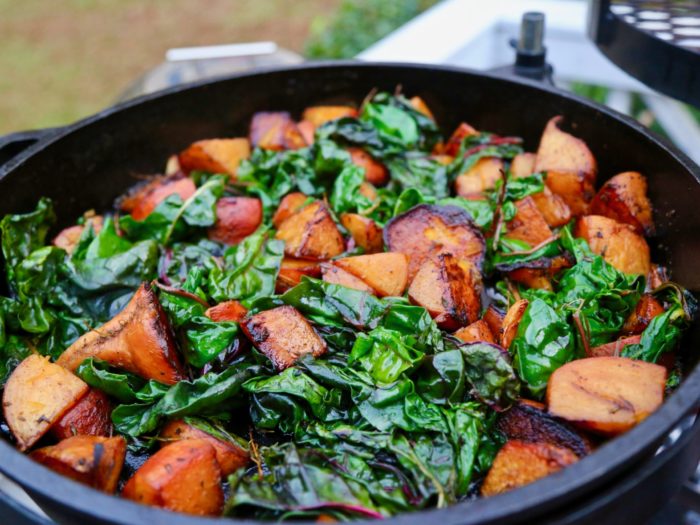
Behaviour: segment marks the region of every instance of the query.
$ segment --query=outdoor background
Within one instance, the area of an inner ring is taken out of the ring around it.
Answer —
[[[311,58],[336,58],[351,57],[431,5],[435,0],[55,0],[0,0],[0,97],[0,133],[64,124],[93,113],[110,104],[137,78],[162,61],[167,48],[269,40]]]

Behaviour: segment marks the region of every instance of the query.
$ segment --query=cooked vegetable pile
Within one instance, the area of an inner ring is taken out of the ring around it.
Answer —
[[[638,172],[602,173],[608,180],[596,191],[597,165],[585,143],[561,129],[562,117],[549,120],[536,153],[523,152],[521,139],[479,131],[464,122],[446,141],[421,98],[381,93],[368,97],[359,109],[343,106],[310,106],[297,123],[285,112],[256,113],[248,137],[199,140],[168,161],[165,173],[138,184],[101,216],[92,211],[51,239],[56,216],[51,200],[42,199],[31,213],[6,216],[0,224],[8,297],[0,297],[0,379],[3,385],[4,435],[38,462],[84,484],[137,501],[191,514],[243,516],[261,519],[343,519],[386,516],[504,492],[550,474],[590,454],[603,440],[627,431],[657,409],[681,379],[674,352],[694,312],[693,297],[668,279],[664,268],[651,263],[646,236],[655,232],[645,178]]]

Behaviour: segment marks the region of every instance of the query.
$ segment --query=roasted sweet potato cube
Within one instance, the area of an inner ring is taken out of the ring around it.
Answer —
[[[546,443],[571,450],[579,457],[584,457],[592,451],[592,444],[588,438],[563,421],[559,421],[547,413],[543,405],[527,400],[521,400],[506,411],[499,414],[496,428],[508,438],[530,443]]]
[[[432,120],[436,120],[432,112],[428,106],[422,98],[418,96],[413,96],[409,100],[414,109],[421,113]]]
[[[555,194],[545,185],[544,191],[530,195],[540,212],[549,226],[554,228],[564,226],[570,221],[572,214],[570,208],[560,196]]]
[[[364,168],[366,181],[376,186],[381,186],[387,183],[389,178],[389,173],[384,164],[374,159],[371,155],[361,148],[351,147],[346,149],[350,154],[352,163],[362,168]]]
[[[184,201],[195,193],[196,187],[192,179],[183,175],[181,172],[176,174],[168,176],[158,176],[147,182],[138,185],[131,190],[123,197],[119,200],[119,206],[120,210],[126,213],[130,213],[135,220],[142,221],[163,201],[168,197],[175,194],[179,195]]]
[[[510,166],[510,171],[513,177],[517,178],[529,176],[533,174],[536,161],[536,154],[525,152],[516,155],[512,160]]]
[[[357,245],[363,248],[366,253],[371,253],[382,252],[383,246],[382,229],[378,226],[374,220],[355,213],[343,213],[340,217],[341,223],[350,233]]]
[[[100,327],[83,335],[60,355],[56,363],[73,372],[85,359],[92,357],[103,360],[116,367],[121,368],[147,379],[152,379],[165,384],[173,384],[187,377],[180,361],[171,327],[154,291],[148,284],[144,283],[139,288],[125,308],[112,319]]]
[[[481,280],[479,272],[472,263],[466,260],[461,261],[450,254],[440,254],[436,258],[426,260],[415,275],[408,290],[409,301],[426,309],[440,327],[445,330],[454,330],[478,320],[481,306],[480,301]]]
[[[501,341],[503,322],[505,314],[498,309],[493,305],[489,305],[482,318],[487,324],[491,332],[495,337],[497,342]]]
[[[97,234],[101,231],[103,224],[103,218],[100,214],[86,219],[85,224],[79,224],[64,229],[56,236],[52,242],[53,245],[63,249],[70,255],[75,249],[81,237],[84,230],[88,225],[92,226],[94,233]]]
[[[74,407],[87,392],[89,388],[87,384],[61,366],[51,363],[48,358],[33,354],[23,360],[13,371],[5,385],[2,397],[4,416],[10,430],[16,439],[18,448],[23,451],[28,449],[42,437],[56,421],[60,420],[70,409]]]
[[[469,198],[482,197],[484,191],[494,188],[498,180],[502,178],[501,172],[504,168],[503,162],[500,158],[492,157],[486,157],[477,161],[473,167],[466,172],[459,175],[455,181],[455,190],[458,195],[465,198]]]
[[[307,120],[303,120],[297,123],[297,129],[305,143],[309,146],[313,145],[315,137],[315,127],[313,123]]]
[[[113,427],[111,419],[112,405],[106,394],[96,388],[91,388],[86,395],[62,417],[52,425],[50,431],[53,436],[60,440],[77,435],[111,436],[113,432]]]
[[[305,109],[302,115],[302,119],[311,123],[316,128],[328,122],[345,117],[357,117],[358,113],[356,109],[350,106],[336,105],[322,105],[318,106],[312,106]]]
[[[301,259],[297,259],[286,257],[282,260],[276,286],[277,293],[281,293],[295,286],[301,282],[301,279],[304,275],[317,278],[321,276],[321,268],[318,262]]]
[[[263,218],[262,205],[260,199],[247,197],[223,197],[216,202],[216,223],[207,231],[208,238],[215,241],[230,245],[239,244],[243,239],[256,231],[262,222]]]
[[[579,218],[575,225],[574,235],[585,239],[593,252],[602,256],[605,261],[624,273],[631,274],[640,274],[646,276],[650,270],[650,251],[646,240],[626,225],[609,218],[597,215],[590,215]]]
[[[349,272],[331,263],[322,263],[321,266],[323,280],[332,284],[336,284],[357,290],[373,294],[374,290],[366,283],[361,279]]]
[[[523,284],[529,288],[549,290],[553,290],[552,282],[546,270],[539,268],[528,268],[520,268],[507,272],[508,277],[511,281]]]
[[[547,174],[546,183],[552,192],[562,197],[574,215],[585,213],[589,202],[593,198],[597,169],[596,161],[585,142],[563,131],[558,127],[563,118],[559,116],[553,118],[548,122],[541,139],[533,172],[543,172]]]
[[[578,461],[578,457],[571,450],[548,443],[531,443],[515,440],[509,440],[501,449],[494,460],[481,488],[481,494],[486,497],[496,495],[531,483],[556,472]]]
[[[228,300],[207,309],[205,312],[205,316],[216,322],[224,322],[228,321],[240,323],[247,315],[247,309],[236,300]]]
[[[572,361],[557,369],[549,379],[546,398],[549,413],[557,417],[564,419],[581,428],[607,436],[614,436],[625,432],[643,420],[658,408],[663,402],[667,370],[662,366],[621,357],[593,357]]]
[[[597,346],[589,349],[588,357],[615,357],[619,356],[626,346],[639,343],[641,339],[641,335],[634,335],[632,336],[624,337],[612,342]]]
[[[496,344],[496,340],[487,323],[483,320],[478,320],[456,331],[453,335],[462,341],[467,343],[478,342],[484,342]]]
[[[261,312],[253,316],[241,325],[244,332],[256,348],[270,359],[277,370],[280,371],[289,367],[302,355],[311,353],[314,357],[318,357],[326,352],[326,344],[309,323],[295,308],[285,305]]]
[[[650,294],[644,294],[640,299],[637,304],[634,311],[630,315],[625,322],[622,329],[622,334],[641,334],[654,317],[663,313],[665,308]]]
[[[454,157],[458,153],[463,140],[468,136],[478,134],[478,131],[469,124],[462,122],[455,130],[449,139],[445,146],[443,153]]]
[[[176,441],[198,439],[204,440],[211,444],[215,451],[216,457],[222,472],[223,476],[227,476],[239,469],[246,466],[250,460],[250,455],[248,451],[232,439],[223,439],[223,436],[218,437],[203,430],[185,420],[179,419],[168,422],[161,431],[160,436],[164,445]]]
[[[325,203],[319,201],[315,201],[289,217],[280,224],[276,233],[276,238],[285,241],[285,254],[291,257],[315,260],[326,260],[338,255],[344,251],[345,247],[344,240],[337,227]]]
[[[589,210],[590,214],[602,215],[614,219],[619,222],[630,225],[639,235],[650,235],[654,233],[654,226],[652,216],[652,205],[647,196],[647,185],[646,178],[638,172],[625,172],[616,175],[604,183],[590,204]]]
[[[277,229],[282,222],[300,210],[306,203],[310,201],[309,197],[303,193],[299,192],[292,192],[283,197],[272,219],[273,224]]]
[[[427,259],[434,258],[440,254],[450,253],[459,259],[465,259],[471,261],[480,269],[484,257],[485,243],[482,234],[472,223],[468,214],[460,208],[449,206],[427,205],[423,204],[393,218],[384,229],[384,242],[390,251],[404,253],[409,257],[409,281],[412,281],[418,270]]]
[[[241,161],[249,157],[251,152],[250,143],[247,138],[229,138],[225,139],[212,139],[196,141],[178,155],[179,167],[186,173],[197,170],[207,172],[228,174],[234,178]]]
[[[347,257],[335,260],[334,265],[354,275],[370,286],[379,297],[402,295],[408,283],[408,257],[402,253],[386,252],[373,254]]]
[[[108,437],[85,435],[77,435],[65,439],[54,445],[38,449],[29,455],[32,459],[59,473],[76,481],[107,493],[112,493],[116,490],[126,454],[126,442],[122,436]]]
[[[249,138],[252,145],[265,149],[273,150],[298,149],[307,145],[293,120],[288,112],[258,112],[252,117],[250,128]]]
[[[528,243],[532,248],[552,238],[553,233],[531,197],[528,196],[515,203],[517,211],[512,220],[507,223],[507,230],[504,237],[511,239],[520,240]]]
[[[522,319],[529,304],[529,302],[525,299],[520,299],[511,306],[503,319],[500,343],[503,348],[508,349],[517,335],[519,324]]]
[[[222,476],[214,447],[205,439],[188,439],[173,442],[162,448],[148,459],[127,482],[122,492],[123,497],[140,503],[164,508],[170,510],[194,515],[217,516],[221,513],[224,502],[224,495],[220,484]]]

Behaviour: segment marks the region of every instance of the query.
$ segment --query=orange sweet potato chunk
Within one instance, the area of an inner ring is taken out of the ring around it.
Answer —
[[[578,461],[578,457],[571,450],[548,443],[529,443],[517,440],[509,440],[501,449],[494,460],[481,488],[481,494],[486,497],[496,495],[528,484],[558,471]]]
[[[641,335],[634,335],[632,336],[624,337],[611,342],[600,345],[589,349],[588,357],[616,357],[620,355],[623,350],[627,345],[638,344],[641,339]]]
[[[289,217],[280,224],[276,233],[276,238],[285,241],[285,254],[291,257],[315,260],[326,260],[338,255],[344,251],[345,243],[325,203],[319,201],[315,201]]]
[[[529,302],[525,299],[520,299],[511,306],[507,312],[503,320],[502,326],[500,343],[503,348],[508,349],[517,335],[519,324],[522,319],[529,304]]]
[[[304,275],[317,278],[321,276],[321,267],[318,262],[301,259],[296,259],[285,256],[281,263],[276,284],[276,292],[281,293],[299,284]]]
[[[370,286],[373,291],[380,297],[402,295],[408,283],[408,257],[402,253],[390,252],[383,252],[374,254],[347,257],[335,260],[334,265],[354,275]]]
[[[248,451],[237,443],[230,439],[225,440],[215,436],[181,419],[169,421],[162,429],[160,435],[163,446],[175,441],[198,439],[204,440],[211,444],[215,451],[216,457],[223,475],[227,476],[239,469],[246,466],[250,460],[250,455]]]
[[[465,327],[458,329],[453,335],[462,341],[467,343],[478,342],[486,342],[494,344],[497,342],[486,321],[482,320],[478,320]]]
[[[34,354],[24,359],[13,371],[4,387],[2,401],[5,420],[17,441],[18,448],[23,451],[31,447],[48,431],[50,427],[79,402],[89,389],[88,385],[64,368],[51,362],[47,358]]]
[[[253,116],[250,126],[249,138],[252,145],[265,149],[273,150],[298,149],[307,146],[306,142],[288,112],[258,112]]]
[[[427,205],[423,204],[393,218],[384,229],[384,241],[389,251],[404,253],[409,257],[409,281],[411,281],[425,261],[441,254],[451,254],[460,259],[468,260],[480,268],[485,253],[485,243],[482,235],[472,223],[468,214],[462,209],[451,206]]]
[[[239,244],[243,239],[256,231],[262,222],[263,218],[262,205],[260,199],[247,197],[223,197],[216,202],[216,223],[207,231],[208,238],[215,241],[230,245]]]
[[[559,125],[563,119],[559,116],[553,118],[548,122],[541,139],[533,172],[546,172],[546,183],[550,190],[561,197],[569,207],[573,215],[579,215],[585,213],[589,203],[593,197],[597,170],[597,165],[594,157],[585,142],[560,129]]]
[[[621,357],[592,357],[572,361],[557,369],[549,379],[546,398],[549,413],[565,420],[585,430],[608,436],[613,436],[626,432],[654,412],[663,402],[667,370],[663,366]]]
[[[247,309],[236,300],[228,300],[207,309],[205,312],[205,316],[216,322],[224,322],[228,321],[237,322],[241,322],[247,315]]]
[[[94,233],[98,235],[101,230],[103,225],[103,218],[100,214],[87,219],[85,223],[72,226],[64,229],[53,239],[52,243],[53,245],[63,249],[70,255],[75,250],[84,230],[88,225],[92,226]]]
[[[119,206],[120,210],[126,213],[130,213],[135,220],[142,221],[163,201],[168,197],[175,194],[179,195],[184,201],[195,193],[196,187],[192,179],[183,175],[181,172],[176,174],[167,176],[158,176],[146,183],[138,185],[127,193],[127,195],[120,199]]]
[[[343,213],[340,217],[341,223],[350,233],[357,245],[363,248],[366,253],[375,253],[383,251],[382,229],[378,226],[374,220],[355,213]]]
[[[635,309],[630,315],[623,326],[622,331],[623,334],[641,334],[654,317],[663,313],[665,308],[650,294],[643,294],[635,307]]]
[[[497,342],[501,341],[503,325],[505,314],[498,309],[493,305],[489,305],[482,317],[482,318],[487,324],[491,332],[495,337]]]
[[[422,265],[409,286],[408,295],[410,301],[426,309],[440,327],[446,330],[454,330],[478,320],[481,306],[480,300],[481,280],[478,270],[468,261],[461,261],[450,254],[440,254],[434,259],[429,259]]]
[[[654,225],[652,217],[652,205],[647,196],[647,185],[646,178],[638,172],[625,172],[616,175],[604,183],[592,201],[589,210],[591,214],[602,215],[614,219],[619,222],[630,225],[639,235],[649,235],[654,233]]]
[[[424,115],[432,120],[436,120],[432,112],[429,107],[426,103],[421,97],[417,96],[412,96],[409,101],[413,108]]]
[[[282,222],[297,212],[306,204],[309,199],[309,197],[303,193],[299,192],[292,192],[283,197],[272,219],[273,224],[277,229]]]
[[[302,119],[309,122],[316,128],[328,122],[345,117],[357,117],[358,113],[356,109],[350,106],[336,105],[321,105],[317,106],[312,106],[305,109],[302,115]]]
[[[465,198],[477,198],[482,197],[484,191],[495,187],[497,181],[502,178],[501,172],[504,168],[504,164],[501,159],[494,157],[486,157],[477,161],[472,168],[458,176],[455,181],[455,190],[458,195]]]
[[[38,449],[29,456],[34,460],[59,473],[81,483],[107,493],[112,493],[116,490],[123,465],[126,452],[126,443],[123,437],[106,437],[87,435],[78,435],[64,439],[55,445]]]
[[[516,155],[511,161],[510,170],[513,177],[517,178],[529,176],[533,174],[536,161],[536,154],[527,152],[524,152]]]
[[[224,139],[208,139],[195,142],[177,156],[180,168],[186,173],[197,170],[215,173],[222,173],[234,177],[242,160],[249,158],[251,150],[250,143],[247,138],[228,138]]]
[[[361,279],[351,273],[332,263],[321,263],[322,279],[327,282],[343,286],[371,294],[375,292],[370,286]]]
[[[79,402],[51,427],[50,431],[53,436],[60,440],[77,435],[111,436],[113,432],[113,427],[111,419],[112,405],[107,395],[97,389],[91,388],[86,395],[81,398]]]
[[[300,312],[291,306],[285,305],[261,312],[251,317],[241,325],[243,331],[257,349],[269,358],[277,370],[280,371],[292,366],[297,359],[304,354],[311,353],[314,357],[318,357],[326,352],[326,344]]]
[[[221,486],[222,473],[216,455],[215,448],[205,439],[188,439],[174,442],[162,448],[148,459],[127,482],[122,492],[123,497],[143,504],[155,506],[178,512],[206,516],[219,516],[223,508],[224,496]]]
[[[125,308],[112,319],[100,327],[83,335],[60,356],[56,363],[71,371],[75,371],[85,359],[92,357],[103,360],[116,367],[121,368],[147,379],[153,379],[165,384],[173,384],[186,378],[185,372],[178,355],[174,337],[166,315],[162,308],[154,291],[149,285],[144,283],[136,292]]]
[[[649,274],[651,264],[649,247],[645,239],[633,231],[631,227],[609,218],[598,215],[590,215],[579,218],[574,229],[574,235],[585,239],[593,252],[602,256],[605,261],[624,273],[631,274],[640,274],[645,276]]]
[[[523,241],[534,247],[552,238],[553,233],[531,197],[528,196],[515,203],[517,211],[512,220],[507,223],[507,230],[504,237]]]
[[[459,151],[463,139],[468,136],[478,134],[478,131],[469,124],[462,122],[455,130],[444,147],[443,153],[455,157]]]
[[[376,160],[367,152],[360,148],[355,147],[346,148],[350,154],[352,163],[365,169],[365,180],[375,186],[381,186],[387,183],[389,178],[389,173],[384,164]]]

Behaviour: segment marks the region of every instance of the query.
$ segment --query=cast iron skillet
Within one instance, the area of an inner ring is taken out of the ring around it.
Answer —
[[[55,200],[59,227],[67,225],[88,208],[108,209],[116,196],[135,182],[134,175],[160,172],[167,156],[202,138],[245,135],[252,113],[262,110],[289,110],[297,114],[306,106],[326,102],[360,102],[371,89],[393,90],[400,84],[405,93],[424,97],[443,130],[450,131],[464,118],[478,129],[524,137],[526,149],[534,152],[547,119],[562,114],[574,133],[588,143],[600,166],[599,182],[621,171],[637,170],[648,176],[650,196],[655,206],[658,236],[654,259],[669,263],[673,278],[695,292],[700,289],[700,187],[700,170],[686,156],[632,120],[599,105],[539,84],[444,67],[388,64],[327,63],[238,75],[164,91],[117,106],[66,128],[51,131],[0,168],[0,214],[30,211],[42,194]],[[697,437],[699,425],[691,426],[673,448],[653,456],[668,433],[700,407],[700,370],[695,368],[700,327],[697,322],[684,342],[683,358],[688,374],[683,384],[656,413],[630,432],[606,444],[590,456],[563,471],[517,491],[491,498],[462,503],[443,509],[400,515],[389,522],[404,525],[417,525],[429,522],[445,525],[539,523],[569,523],[595,510],[597,524],[613,516],[626,516],[625,523],[638,523],[647,507],[669,497],[693,469],[700,454]],[[213,521],[174,514],[102,494],[59,476],[14,450],[10,444],[0,440],[0,470],[25,488],[50,515],[64,523],[80,523],[196,525]],[[630,508],[619,509],[622,493],[635,496]],[[639,480],[647,481],[641,494]]]

